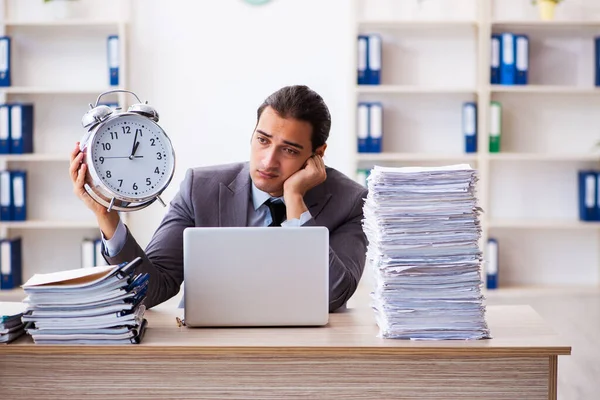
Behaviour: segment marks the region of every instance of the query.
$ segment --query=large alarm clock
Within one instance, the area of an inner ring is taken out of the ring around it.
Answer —
[[[157,200],[165,205],[160,195],[170,183],[175,169],[175,155],[170,139],[162,128],[157,124],[159,117],[155,109],[146,103],[142,103],[134,92],[118,89],[108,91],[99,95],[95,105],[90,104],[90,110],[82,117],[82,125],[87,131],[80,142],[80,149],[84,154],[84,161],[87,165],[90,176],[84,186],[86,191],[95,201],[111,210],[124,211],[136,211],[148,206]],[[115,92],[124,92],[132,94],[139,102],[130,106],[127,111],[115,110],[106,105],[99,105],[100,97]]]

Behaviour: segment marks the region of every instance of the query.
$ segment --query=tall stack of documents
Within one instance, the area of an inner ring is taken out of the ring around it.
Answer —
[[[25,305],[21,302],[0,302],[0,344],[5,343],[9,343],[19,337],[25,332],[24,325],[22,321],[22,316],[26,309]]]
[[[481,233],[475,187],[477,179],[475,171],[468,165],[422,168],[414,167],[398,168],[374,167],[368,179],[369,192],[364,207],[363,229],[369,241],[367,256],[373,275],[374,287],[372,303],[381,337],[418,340],[462,339],[480,339],[489,337],[481,288],[482,283],[480,272],[482,256],[478,243]]]
[[[22,318],[26,325],[27,333],[31,335],[36,343],[45,344],[121,344],[132,343],[136,344],[141,342],[147,323],[144,317],[145,307],[143,303],[147,292],[148,274],[134,274],[135,267],[142,261],[138,256],[133,262],[116,265],[71,270],[47,274],[36,274],[22,286],[27,296],[24,301],[27,305],[27,312]]]

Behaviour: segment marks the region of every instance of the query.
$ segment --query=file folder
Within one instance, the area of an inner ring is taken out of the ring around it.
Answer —
[[[489,153],[496,153],[500,152],[501,144],[502,120],[502,107],[499,102],[493,101],[490,105],[490,125],[489,148]]]
[[[487,255],[488,259],[486,275],[486,285],[487,289],[497,289],[498,285],[499,254],[498,243],[496,239],[490,238],[487,244]]]
[[[10,37],[6,36],[0,36],[0,87],[6,87],[11,86],[11,41]]]
[[[594,69],[595,73],[595,86],[600,86],[600,37],[596,37],[595,40],[595,65]]]
[[[27,191],[26,189],[27,183],[27,175],[26,171],[22,170],[14,170],[10,172],[11,179],[13,200],[12,215],[12,220],[17,221],[25,221],[27,213],[26,201],[27,197],[26,195]]]
[[[22,284],[22,250],[21,237],[17,238],[0,240],[0,289],[5,290],[15,289]]]
[[[367,84],[374,85],[379,85],[381,82],[382,54],[382,41],[380,36],[376,34],[372,34],[368,36],[368,45],[367,47],[368,51],[367,74]]]
[[[10,153],[10,117],[10,105],[6,104],[0,104],[0,154],[6,154]]]
[[[525,35],[518,35],[515,37],[516,43],[515,48],[516,60],[515,58],[516,72],[515,83],[518,85],[528,85],[529,52],[529,38]]]
[[[11,128],[10,131],[10,152],[16,154],[24,154],[33,152],[33,129],[34,111],[33,104],[12,104],[10,108],[11,112],[10,123]]]
[[[0,220],[7,221],[12,221],[12,206],[13,200],[11,178],[10,171],[0,171]]]
[[[357,42],[357,84],[362,85],[367,84],[367,68],[368,46],[368,36],[363,35],[359,35]]]
[[[465,153],[477,153],[477,107],[476,103],[472,102],[468,102],[463,105],[463,119],[462,117],[463,132],[465,139]]]
[[[108,265],[102,253],[103,249],[102,243],[102,239],[99,238],[94,241],[94,265],[97,266],[104,266]]]
[[[515,36],[511,33],[503,33],[501,36],[501,53],[500,76],[500,83],[504,85],[511,85],[515,84],[516,78],[515,51]]]
[[[369,103],[359,103],[358,107],[357,118],[357,129],[358,151],[360,153],[364,153],[368,151],[368,143],[367,143],[369,135]]]
[[[491,67],[490,84],[500,84],[500,61],[501,37],[500,35],[494,34],[491,39]]]
[[[95,266],[94,258],[95,256],[95,240],[86,238],[84,238],[81,244],[81,258],[82,268],[90,268]]]
[[[579,207],[579,217],[581,221],[594,221],[598,220],[597,209],[597,196],[598,198],[597,189],[597,173],[593,170],[583,170],[578,172]]]
[[[383,122],[383,107],[381,103],[377,102],[371,102],[369,109],[369,137],[367,142],[368,144],[368,152],[373,153],[380,153],[382,150]]]
[[[109,82],[110,86],[119,86],[119,68],[120,64],[119,55],[119,39],[118,35],[110,35],[107,40],[108,46],[108,52],[107,56],[108,58],[109,78]]]

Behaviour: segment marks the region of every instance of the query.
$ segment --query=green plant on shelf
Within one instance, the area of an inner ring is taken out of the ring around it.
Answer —
[[[538,4],[540,2],[549,2],[553,3],[558,4],[566,0],[531,0],[531,3],[534,5]]]

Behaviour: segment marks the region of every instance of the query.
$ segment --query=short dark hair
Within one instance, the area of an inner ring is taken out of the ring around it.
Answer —
[[[272,94],[261,104],[257,111],[257,123],[266,107],[270,107],[274,109],[281,118],[291,118],[303,121],[309,122],[312,127],[311,144],[312,142],[312,151],[326,143],[328,138],[331,126],[331,117],[328,108],[320,95],[306,86],[300,85],[283,87]]]

